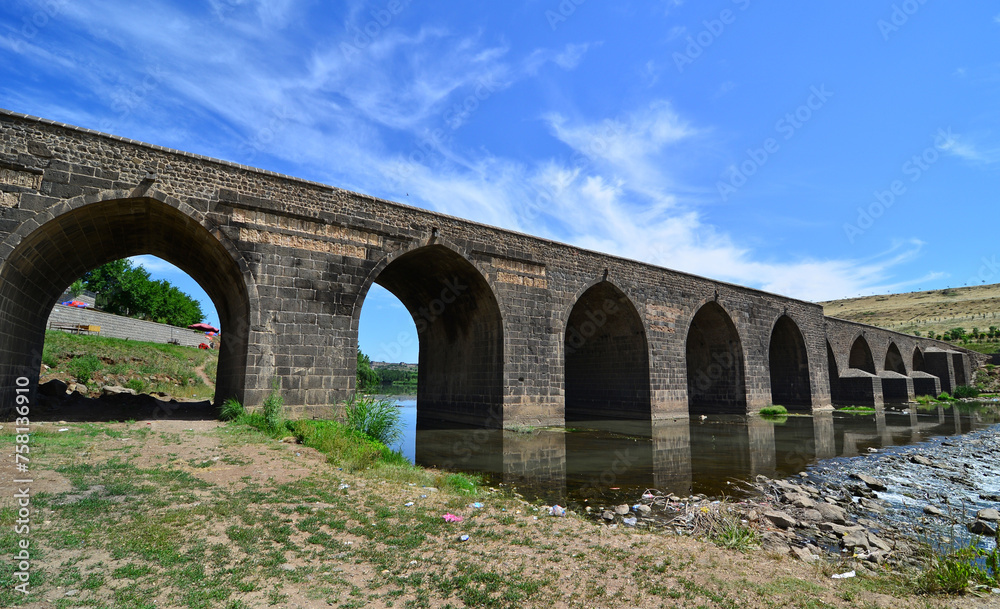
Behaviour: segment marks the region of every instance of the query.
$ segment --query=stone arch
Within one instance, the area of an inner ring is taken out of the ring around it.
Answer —
[[[925,364],[923,354],[918,344],[914,349],[912,357],[912,370],[915,371],[926,372],[925,368]]]
[[[593,285],[580,295],[569,314],[564,332],[565,380],[565,416],[567,421],[603,418],[651,420],[649,357],[648,343],[645,328],[637,309],[625,293],[609,281],[604,280]]]
[[[372,283],[377,283],[397,297],[408,310],[415,323],[419,340],[418,381],[418,426],[440,420],[486,427],[503,427],[504,337],[503,320],[497,297],[486,276],[471,262],[454,248],[438,241],[433,244],[416,247],[387,256],[370,274],[354,312],[354,325],[358,323],[362,301]]]
[[[768,359],[769,363],[772,403],[799,409],[809,409],[812,405],[812,398],[808,359],[805,342],[797,324],[788,315],[782,315],[773,326],[770,341]]]
[[[898,373],[903,375],[907,374],[905,363],[899,349],[895,343],[891,341],[888,347],[884,364],[884,370]]]
[[[876,375],[876,370],[873,355],[870,347],[864,336],[859,335],[852,345],[849,357],[849,368],[862,370]]]
[[[0,334],[6,338],[0,352],[0,374],[5,388],[13,386],[13,379],[23,376],[36,383],[48,312],[68,285],[88,271],[112,260],[144,254],[161,257],[189,274],[205,290],[218,310],[223,331],[216,387],[216,402],[231,397],[246,401],[249,334],[258,316],[257,298],[252,275],[235,246],[196,209],[158,191],[134,197],[118,190],[80,197],[62,203],[24,224],[4,242],[13,246],[0,268]]]
[[[686,340],[686,357],[689,411],[694,414],[746,413],[747,406],[744,359],[741,340],[735,325],[726,310],[716,302],[710,301],[701,307],[691,321]]]

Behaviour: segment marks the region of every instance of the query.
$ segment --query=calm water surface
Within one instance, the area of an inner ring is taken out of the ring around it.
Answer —
[[[711,497],[744,495],[742,482],[752,481],[758,474],[773,478],[792,476],[828,460],[867,454],[872,449],[924,442],[934,437],[959,435],[999,424],[1000,418],[967,405],[923,408],[867,414],[823,413],[812,416],[791,416],[778,421],[742,416],[720,416],[656,422],[620,421],[575,422],[571,429],[542,429],[527,433],[457,427],[437,429],[416,429],[416,398],[398,398],[406,432],[399,448],[410,461],[423,465],[482,474],[490,484],[512,486],[527,497],[567,505],[601,502],[634,502],[647,487],[679,495],[704,494]]]

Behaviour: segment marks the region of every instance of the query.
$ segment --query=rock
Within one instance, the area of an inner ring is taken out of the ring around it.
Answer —
[[[1000,502],[1000,495],[980,494],[979,497],[981,500],[993,502]]]
[[[615,519],[615,513],[611,511],[604,511],[602,514],[602,518],[607,521],[614,521]]]
[[[778,527],[784,529],[795,527],[797,523],[794,518],[783,512],[782,512],[776,510],[765,512],[764,516],[767,518]]]
[[[846,510],[838,506],[823,502],[815,504],[815,509],[821,514],[822,520],[837,524],[846,525],[848,522],[848,516]]]
[[[978,535],[982,535],[991,537],[996,536],[996,527],[992,524],[982,520],[977,520],[967,527],[972,534]]]
[[[67,393],[79,393],[83,394],[87,392],[87,388],[85,385],[73,382],[75,383],[70,383],[67,389]]]
[[[913,463],[928,466],[932,466],[933,462],[929,459],[923,456],[919,455],[912,455],[909,460]]]
[[[280,441],[282,443],[286,443],[293,444],[297,443],[297,438],[294,436],[285,436],[287,437],[283,437]]]
[[[873,533],[869,532],[868,534],[868,538],[870,546],[882,551],[883,552],[889,552],[893,549],[887,542],[879,537]]]
[[[827,522],[825,522],[818,525],[819,530],[824,531],[831,532],[840,537],[865,530],[859,525],[847,526]]]
[[[802,512],[801,517],[803,520],[811,522],[819,522],[823,520],[823,516],[818,510],[814,509],[807,509]]]
[[[102,396],[121,395],[137,395],[135,390],[115,385],[107,385],[102,388],[101,391]]]
[[[652,510],[650,506],[646,505],[638,505],[637,510],[640,514],[645,515],[649,515]]]
[[[793,546],[791,549],[791,554],[804,562],[810,563],[815,561],[819,559],[819,556],[814,554],[809,550],[805,548],[795,547]]]
[[[774,552],[780,554],[786,554],[790,552],[791,547],[781,535],[774,532],[764,533],[761,539],[761,544],[763,549],[770,552]]]
[[[923,509],[923,513],[928,515],[935,516],[943,516],[944,512],[938,508],[932,505],[926,505]]]
[[[295,571],[296,567],[292,565],[285,563],[278,567],[282,570],[289,572]]]
[[[977,519],[989,522],[1000,522],[1000,512],[996,509],[990,508],[981,510],[977,514]]]
[[[61,397],[66,395],[67,391],[67,384],[58,379],[53,379],[43,384],[39,385],[38,392],[48,397]]]
[[[860,504],[867,509],[875,513],[880,514],[885,514],[885,508],[879,501],[867,498],[860,498]]]
[[[627,504],[623,504],[615,507],[615,513],[623,516],[629,514],[630,510],[631,510],[630,506],[626,505]]]
[[[848,549],[853,549],[860,548],[866,551],[866,552],[870,550],[868,535],[862,530],[856,531],[844,536],[842,540],[842,545]]]
[[[868,475],[855,473],[856,474],[851,474],[851,478],[859,480],[865,484],[869,488],[875,491],[887,491],[887,486],[881,481]]]
[[[783,497],[784,502],[794,505],[795,507],[807,509],[813,508],[816,504],[806,493],[786,493]]]

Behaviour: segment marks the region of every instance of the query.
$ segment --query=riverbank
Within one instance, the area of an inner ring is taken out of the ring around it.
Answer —
[[[56,423],[40,425],[32,438],[36,528],[32,528],[34,596],[25,598],[5,587],[0,594],[0,605],[28,607],[71,606],[145,607],[596,607],[988,607],[993,600],[916,595],[908,578],[881,569],[849,579],[831,579],[847,565],[825,560],[808,563],[769,547],[729,550],[704,540],[621,527],[597,526],[582,514],[560,517],[494,488],[471,488],[444,473],[405,465],[353,471],[328,461],[327,455],[302,445],[274,440],[248,427],[214,421],[161,420],[114,423]],[[12,494],[4,491],[0,516],[4,547],[12,547]],[[6,454],[15,443],[11,427],[4,423],[0,436]],[[3,480],[13,479],[12,459],[4,459]],[[9,582],[11,565],[4,562],[2,576]],[[462,518],[456,523],[443,519],[448,512]]]

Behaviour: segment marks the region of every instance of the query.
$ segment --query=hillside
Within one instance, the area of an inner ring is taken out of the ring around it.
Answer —
[[[970,336],[976,329],[986,337],[955,342],[973,349],[994,353],[1000,345],[1000,304],[1000,284],[888,295],[881,295],[832,301],[821,303],[827,316],[868,324],[900,332],[925,336],[934,335],[944,335],[953,329],[961,328]],[[990,337],[990,327],[996,328]]]

